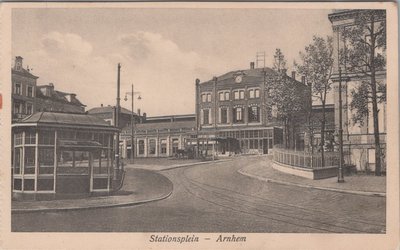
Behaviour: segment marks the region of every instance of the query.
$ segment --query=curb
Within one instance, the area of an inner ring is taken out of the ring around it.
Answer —
[[[289,182],[281,181],[262,177],[244,172],[243,169],[239,169],[237,172],[243,175],[263,181],[285,185],[296,186],[304,188],[309,188],[327,191],[352,194],[379,197],[386,197],[386,193],[378,192],[362,191],[350,190],[346,190],[333,188],[319,187],[308,185],[300,184]]]
[[[83,207],[55,208],[50,208],[30,209],[11,209],[11,213],[14,214],[26,213],[45,212],[50,212],[71,211],[77,210],[96,209],[107,208],[116,207],[131,206],[136,205],[162,200],[167,198],[172,194],[173,188],[169,193],[161,197],[155,198],[154,199],[144,200],[132,202],[119,203],[115,204],[100,205]]]
[[[158,172],[166,171],[170,170],[184,167],[188,167],[192,166],[208,164],[213,163],[220,163],[225,162],[232,161],[232,159],[221,159],[219,160],[211,161],[197,162],[185,164],[179,165],[175,165],[168,168],[163,169],[155,171]]]

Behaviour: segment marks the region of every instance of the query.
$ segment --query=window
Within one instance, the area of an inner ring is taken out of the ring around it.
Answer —
[[[203,124],[210,124],[209,116],[210,114],[209,109],[204,109],[203,112]]]
[[[230,100],[230,93],[229,92],[225,92],[224,96],[225,94],[225,99],[226,101]]]
[[[239,100],[239,93],[240,92],[236,91],[234,93],[234,98],[235,100]]]
[[[227,108],[221,108],[220,113],[221,111],[221,123],[225,124],[228,123],[227,114]]]
[[[26,104],[26,113],[27,115],[31,115],[33,112],[33,108],[32,104]]]
[[[139,140],[139,148],[138,146],[139,152],[138,153],[139,155],[143,155],[144,153],[144,141],[143,140]]]
[[[31,86],[27,86],[27,96],[29,97],[33,97],[33,87]]]
[[[260,112],[259,111],[259,107],[255,106],[251,106],[253,107],[249,107],[248,112],[248,116],[249,122],[259,122],[260,120],[260,115],[259,117]]]
[[[252,89],[250,90],[249,91],[249,98],[254,98],[254,90]]]
[[[20,83],[16,83],[15,86],[14,93],[18,95],[21,95],[21,84]]]
[[[20,147],[14,149],[14,174],[21,174],[22,160],[22,148]]]
[[[150,139],[149,142],[149,154],[154,155],[156,152],[156,140],[154,139]]]
[[[34,174],[35,172],[35,147],[25,147],[25,163],[24,174]]]
[[[39,148],[39,160],[38,158],[39,164],[39,174],[53,174],[54,172],[54,149],[52,148]]]
[[[243,109],[242,107],[238,107],[233,109],[234,122],[237,123],[243,122]]]
[[[172,148],[173,154],[176,154],[178,150],[179,144],[179,139],[172,139]]]
[[[36,142],[36,132],[34,131],[26,131],[25,134],[25,144],[35,144]]]
[[[202,102],[206,102],[207,100],[207,95],[206,94],[202,94],[201,96]]]
[[[240,99],[244,99],[244,92],[242,89],[240,92]]]
[[[222,93],[221,91],[219,94],[219,99],[220,101],[224,101],[225,100],[224,95],[223,91]]]
[[[250,89],[249,92],[249,98],[253,99],[254,98],[259,98],[260,96],[260,90],[258,89]]]
[[[211,102],[211,95],[209,92],[207,95],[207,102]]]
[[[44,145],[54,145],[55,138],[54,137],[54,131],[46,130],[48,131],[44,130],[43,131],[39,131],[39,144]]]
[[[229,101],[230,99],[230,93],[228,92],[219,92],[219,100],[222,101]]]
[[[162,139],[160,142],[161,148],[161,154],[166,154],[167,152],[167,141],[166,139]]]
[[[20,103],[16,103],[18,102],[14,103],[14,114],[18,114],[23,113],[21,111],[21,107]]]
[[[22,143],[23,133],[21,132],[14,134],[14,144],[17,145],[21,145]]]

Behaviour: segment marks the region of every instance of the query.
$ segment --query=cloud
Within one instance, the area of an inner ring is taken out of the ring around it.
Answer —
[[[130,101],[123,102],[125,92],[130,91],[133,82],[136,91],[140,91],[143,98],[140,102],[135,103],[136,108],[140,108],[150,116],[157,115],[194,113],[195,79],[208,80],[217,72],[222,72],[225,66],[221,60],[208,55],[201,55],[193,51],[184,51],[177,43],[157,33],[139,31],[122,35],[118,37],[112,49],[96,51],[91,43],[78,34],[54,32],[49,33],[43,36],[40,43],[40,47],[35,50],[28,56],[34,65],[34,73],[39,76],[39,84],[46,84],[53,81],[57,90],[76,93],[78,98],[90,108],[104,104],[115,105],[117,72],[117,63],[121,63],[121,104],[130,109]]]

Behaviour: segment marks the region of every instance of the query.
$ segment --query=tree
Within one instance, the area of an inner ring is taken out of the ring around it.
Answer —
[[[334,60],[333,57],[333,38],[328,36],[326,39],[320,37],[314,36],[312,43],[305,47],[305,51],[299,53],[300,55],[301,64],[295,64],[298,71],[305,76],[312,96],[321,102],[322,108],[322,118],[320,119],[321,131],[321,143],[322,151],[321,149],[322,166],[324,166],[324,152],[323,147],[325,144],[325,137],[326,115],[325,116],[327,93],[332,89],[332,83],[331,78]],[[311,119],[311,110],[310,108],[309,117],[309,122]]]
[[[352,100],[350,104],[351,109],[355,111],[355,115],[353,117],[353,121],[362,125],[365,118],[370,112],[368,103],[372,105],[372,111],[374,131],[375,151],[375,175],[381,176],[382,154],[380,144],[378,114],[379,111],[378,106],[378,102],[386,102],[386,88],[385,83],[378,82],[376,75],[378,71],[385,71],[386,65],[386,14],[385,10],[360,10],[355,14],[354,21],[354,25],[343,28],[340,32],[343,42],[346,46],[340,50],[340,62],[348,72],[352,73],[355,77],[361,80],[361,84],[352,91]]]
[[[275,54],[274,57],[273,65],[272,69],[273,69],[278,72],[285,71],[287,70],[286,65],[286,61],[284,55],[281,50],[282,49],[276,48]]]
[[[293,138],[295,133],[295,128],[293,123],[295,116],[302,112],[306,109],[304,99],[304,90],[302,86],[286,75],[286,62],[283,54],[280,49],[277,49],[274,57],[273,68],[276,72],[275,74],[269,76],[268,83],[269,81],[269,107],[275,106],[277,113],[277,119],[283,122],[285,138],[285,148],[293,147],[294,143],[294,139],[291,140],[290,135],[290,126],[292,129]],[[268,111],[271,112],[271,107]]]

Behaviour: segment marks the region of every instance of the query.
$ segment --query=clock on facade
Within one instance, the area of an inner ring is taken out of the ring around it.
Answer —
[[[243,79],[242,75],[237,75],[235,78],[235,82],[238,83],[242,82],[242,77]]]

